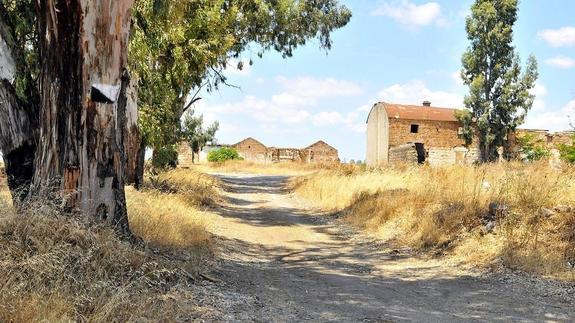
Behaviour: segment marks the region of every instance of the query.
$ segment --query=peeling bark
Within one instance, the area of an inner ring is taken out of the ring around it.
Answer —
[[[124,131],[126,124],[127,84],[125,72],[127,64],[127,49],[129,37],[131,0],[48,0],[38,2],[38,13],[41,55],[40,91],[41,95],[40,130],[40,141],[38,145],[32,191],[37,194],[48,187],[57,190],[67,207],[82,210],[86,215],[111,224],[121,232],[129,235],[124,189],[126,164],[124,148]],[[119,87],[119,97],[103,100],[94,96],[92,89],[95,84],[111,86],[109,93],[114,93],[113,87]]]
[[[16,57],[22,57],[11,36],[11,30],[4,20],[4,12],[0,12],[0,151],[2,151],[9,187],[16,205],[23,201],[27,195],[34,171],[34,159],[36,147],[37,111],[37,94],[35,90],[30,91],[30,100],[26,103],[18,99],[14,86],[15,79],[18,73],[24,73]]]

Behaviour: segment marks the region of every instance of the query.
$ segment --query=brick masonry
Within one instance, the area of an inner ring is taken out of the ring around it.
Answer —
[[[231,147],[235,149],[244,160],[264,163],[287,162],[317,163],[339,163],[340,161],[338,154],[338,150],[321,140],[305,148],[285,148],[267,147],[259,141],[253,138],[249,137],[233,145],[224,145],[206,146],[195,159],[196,162],[207,162],[207,155],[209,151],[223,147]],[[183,142],[179,144],[178,155],[178,166],[184,168],[188,168],[193,165],[192,154],[190,147],[187,143]]]

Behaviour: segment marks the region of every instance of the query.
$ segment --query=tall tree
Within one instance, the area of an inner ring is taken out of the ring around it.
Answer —
[[[257,43],[262,52],[272,48],[289,57],[294,48],[317,35],[324,47],[329,48],[331,31],[346,24],[350,17],[349,11],[334,0],[299,1],[295,0],[136,0],[133,36],[130,49],[132,77],[128,74],[128,45],[132,20],[132,0],[0,0],[0,144],[15,200],[37,196],[47,191],[54,191],[66,207],[82,210],[87,216],[107,221],[129,235],[125,203],[124,183],[130,176],[135,160],[143,160],[141,154],[135,159],[135,150],[143,151],[135,138],[140,135],[136,125],[137,104],[142,105],[142,115],[161,116],[153,122],[144,123],[144,136],[171,137],[173,132],[163,130],[176,128],[182,114],[189,106],[186,102],[187,94],[208,80],[208,88],[226,81],[221,72],[231,55],[238,55],[252,43]]]
[[[28,1],[9,1],[6,5],[0,1],[0,147],[8,176],[8,184],[13,194],[15,204],[18,205],[27,195],[34,172],[34,160],[37,142],[39,95],[33,78],[37,75],[36,52],[34,48],[37,44],[34,36],[36,24],[34,6]]]
[[[467,18],[466,27],[468,38],[471,44],[462,57],[463,68],[461,74],[465,84],[469,86],[469,93],[465,98],[465,107],[471,111],[471,118],[464,118],[467,134],[473,127],[479,141],[480,157],[483,162],[494,161],[497,157],[497,146],[507,146],[506,140],[509,133],[514,132],[518,125],[522,124],[527,113],[533,105],[534,96],[529,92],[534,86],[538,76],[537,63],[534,57],[530,56],[524,73],[521,72],[521,66],[519,57],[513,45],[513,27],[517,19],[518,5],[518,0],[476,0],[471,9],[471,15]]]
[[[182,124],[181,135],[189,145],[192,151],[192,161],[195,161],[195,156],[204,148],[207,143],[215,141],[215,134],[219,128],[219,124],[217,121],[206,128],[204,128],[203,115],[195,116],[195,111],[191,109],[186,112]]]
[[[130,29],[132,0],[71,0],[65,1],[51,0],[38,2],[37,11],[40,45],[40,72],[39,87],[41,96],[39,138],[33,183],[33,190],[55,189],[59,192],[64,204],[71,208],[79,208],[86,214],[111,223],[125,233],[129,233],[124,190],[124,180],[125,162],[123,132],[126,122],[126,92],[129,80],[127,69],[128,44]]]
[[[330,36],[332,31],[346,25],[352,13],[335,0],[300,1],[296,0],[194,0],[181,1],[170,0],[138,0],[135,5],[133,38],[130,47],[130,65],[139,78],[139,97],[138,101],[142,134],[146,144],[156,149],[174,145],[179,138],[178,133],[180,120],[185,111],[190,108],[193,98],[188,97],[188,93],[196,93],[204,86],[209,92],[227,81],[222,72],[233,57],[241,70],[245,61],[237,60],[245,50],[253,50],[259,58],[268,50],[274,50],[281,53],[283,57],[290,57],[298,46],[303,45],[311,38],[318,38],[322,48],[330,49],[332,44]],[[253,62],[250,56],[249,65]]]

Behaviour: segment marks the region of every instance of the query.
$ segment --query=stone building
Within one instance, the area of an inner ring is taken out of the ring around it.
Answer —
[[[233,145],[208,145],[202,149],[200,153],[192,159],[192,152],[188,144],[185,142],[180,143],[178,151],[178,166],[184,168],[188,168],[192,166],[194,162],[198,162],[202,163],[207,162],[207,156],[210,151],[224,147],[230,147],[236,149],[239,155],[246,160],[264,163],[289,162],[314,163],[338,163],[340,160],[338,154],[338,150],[321,140],[303,149],[297,148],[286,148],[268,147],[259,141],[251,137],[249,137]]]
[[[231,147],[235,148],[239,155],[246,160],[262,162],[266,161],[268,157],[268,148],[264,144],[253,138],[249,137],[245,139],[231,146]]]
[[[477,159],[478,149],[464,147],[464,140],[461,135],[463,130],[462,126],[455,116],[455,109],[432,107],[430,102],[425,101],[422,106],[391,104],[382,102],[374,105],[369,114],[367,121],[367,145],[366,164],[370,166],[378,166],[393,162],[405,161],[409,162],[428,163],[434,165],[442,164],[471,163]]]
[[[321,140],[307,147],[302,150],[304,160],[308,163],[328,163],[339,162],[338,150]]]
[[[413,163],[428,163],[432,165],[468,164],[478,161],[479,149],[475,145],[468,148],[464,146],[465,141],[462,137],[463,125],[455,118],[456,109],[432,107],[430,102],[425,101],[421,106],[394,104],[381,102],[374,105],[369,114],[367,121],[367,145],[366,164],[370,166],[378,166],[390,163],[404,162]],[[551,150],[556,149],[558,144],[570,143],[573,132],[562,132],[552,133],[547,130],[525,129],[519,129],[507,139],[512,153],[518,149],[515,139],[530,134],[540,141],[545,143]],[[474,138],[473,143],[477,145],[478,141]]]

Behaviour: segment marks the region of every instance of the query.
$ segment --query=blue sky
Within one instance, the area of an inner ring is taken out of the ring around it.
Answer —
[[[220,143],[234,143],[248,136],[258,139],[268,146],[285,147],[304,147],[322,138],[338,149],[342,159],[364,160],[365,156],[365,120],[371,106],[378,101],[413,104],[419,104],[424,100],[430,100],[434,106],[461,107],[466,90],[459,79],[460,58],[466,47],[465,19],[473,0],[447,0],[426,1],[416,0],[392,0],[386,1],[346,0],[342,2],[352,10],[353,16],[349,24],[333,34],[334,45],[329,54],[322,50],[316,40],[295,51],[293,58],[285,59],[275,52],[267,52],[261,59],[256,56],[257,49],[244,53],[242,60],[253,60],[255,64],[240,71],[233,67],[226,70],[229,82],[241,88],[222,87],[218,92],[202,94],[203,99],[196,106],[196,111],[203,114],[207,122],[219,120],[221,127],[217,137]],[[520,5],[519,18],[515,28],[515,44],[524,63],[531,52],[538,59],[540,76],[534,92],[538,97],[524,127],[557,130],[568,130],[568,116],[575,116],[575,0],[523,0]]]

